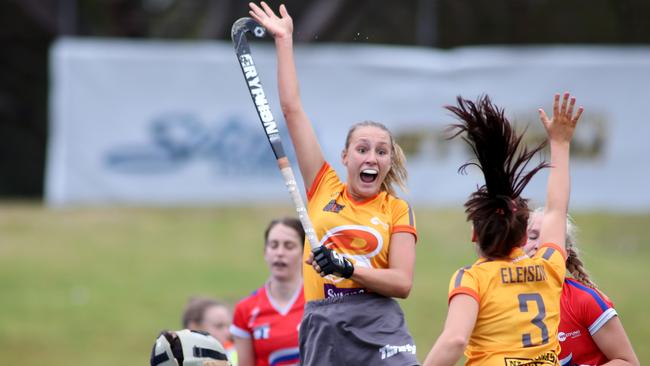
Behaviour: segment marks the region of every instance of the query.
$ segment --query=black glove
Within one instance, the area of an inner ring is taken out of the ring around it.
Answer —
[[[314,259],[321,269],[321,271],[327,275],[332,274],[339,277],[350,278],[354,271],[354,267],[352,263],[335,251],[324,246],[321,246],[313,250]]]

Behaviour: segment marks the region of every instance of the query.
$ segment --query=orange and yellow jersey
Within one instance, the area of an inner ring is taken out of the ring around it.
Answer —
[[[347,258],[357,267],[380,268],[388,268],[389,264],[388,258],[391,235],[398,232],[412,233],[417,238],[414,215],[409,205],[404,201],[382,191],[375,196],[360,202],[354,200],[349,196],[346,186],[326,162],[318,173],[307,194],[308,201],[307,208],[317,236],[321,244],[336,251]],[[330,275],[323,278],[308,264],[303,267],[305,300],[310,301],[369,292],[355,281]],[[309,256],[311,249],[306,241],[304,253],[305,259]]]
[[[451,278],[449,289],[449,299],[458,294],[466,294],[474,298],[479,304],[477,320],[465,352],[467,359],[466,365],[497,365],[501,366],[528,365],[559,365],[558,358],[560,347],[557,336],[560,319],[560,301],[565,273],[565,253],[558,245],[548,243],[542,245],[534,257],[527,256],[521,248],[514,248],[508,259],[498,260],[479,259],[472,265],[459,269]]]

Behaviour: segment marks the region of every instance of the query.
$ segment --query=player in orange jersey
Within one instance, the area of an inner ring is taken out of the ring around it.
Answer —
[[[304,280],[306,305],[300,332],[301,364],[313,366],[328,365],[392,365],[406,366],[418,364],[414,342],[406,327],[402,311],[393,297],[406,298],[412,288],[416,237],[414,216],[408,204],[395,196],[393,184],[404,188],[407,174],[404,155],[385,126],[376,122],[364,122],[354,125],[349,131],[341,157],[347,172],[347,182],[343,182],[326,161],[311,123],[302,107],[293,55],[293,22],[284,6],[280,6],[279,16],[263,1],[260,6],[250,3],[250,15],[273,35],[278,56],[278,81],[281,106],[296,153],[302,177],[307,189],[307,210],[322,246],[313,252],[305,250]]]
[[[529,214],[528,201],[520,196],[529,180],[546,164],[540,164],[528,172],[524,171],[526,165],[544,145],[529,150],[521,146],[522,136],[515,133],[502,110],[493,105],[487,96],[480,98],[476,103],[458,98],[458,106],[448,108],[461,122],[453,126],[457,132],[455,136],[462,134],[476,155],[478,162],[464,164],[461,169],[474,164],[481,169],[486,183],[470,196],[465,205],[467,214],[473,225],[473,238],[480,258],[472,265],[460,269],[451,277],[448,316],[443,330],[426,359],[425,366],[454,365],[465,351],[468,365],[558,365],[559,345],[557,335],[560,316],[560,296],[565,275],[565,247],[566,217],[569,200],[569,148],[576,124],[582,112],[582,107],[574,114],[575,99],[566,92],[560,105],[560,95],[555,95],[552,119],[548,118],[543,110],[538,111],[549,138],[551,151],[551,169],[548,180],[545,219],[540,231],[541,245],[535,257],[527,257],[522,248],[526,241],[526,231]]]

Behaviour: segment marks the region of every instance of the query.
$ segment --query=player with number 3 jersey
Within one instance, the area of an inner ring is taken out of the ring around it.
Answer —
[[[458,97],[458,105],[447,107],[461,121],[453,127],[471,147],[478,161],[461,166],[478,165],[485,178],[485,184],[472,194],[465,205],[468,218],[473,224],[473,240],[477,245],[479,258],[473,265],[462,268],[452,275],[449,288],[449,309],[444,329],[425,360],[425,366],[454,365],[464,351],[467,358],[466,365],[559,365],[558,355],[560,348],[557,335],[560,318],[560,299],[565,273],[565,221],[569,199],[569,147],[582,107],[574,114],[575,99],[565,92],[561,107],[559,94],[555,96],[553,117],[549,119],[542,109],[538,112],[549,137],[551,150],[551,169],[548,180],[546,212],[540,235],[543,244],[533,257],[527,256],[522,247],[526,243],[529,212],[527,201],[520,195],[532,176],[547,165],[542,162],[529,171],[524,171],[527,164],[543,145],[531,150],[520,146],[523,136],[517,134],[504,115],[504,111],[496,107],[486,95],[475,103]]]
[[[470,338],[466,351],[471,364],[486,365],[492,362],[508,365],[518,365],[521,359],[545,361],[538,364],[555,364],[559,350],[557,340],[557,327],[560,317],[560,305],[557,300],[561,291],[564,274],[564,263],[563,250],[556,245],[548,243],[532,258],[528,257],[521,248],[515,248],[507,258],[498,260],[490,260],[484,257],[479,259],[472,265],[458,270],[451,278],[449,289],[449,300],[460,293],[471,296],[480,306],[473,333],[477,335]],[[519,350],[515,355],[511,350]]]

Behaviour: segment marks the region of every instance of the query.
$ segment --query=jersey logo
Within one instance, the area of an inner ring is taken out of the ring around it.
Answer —
[[[570,338],[572,339],[577,338],[581,336],[581,334],[580,330],[576,330],[567,333],[563,332],[559,332],[558,335],[558,340],[561,342],[563,342]]]
[[[381,354],[381,359],[383,360],[391,357],[399,353],[410,353],[416,356],[416,345],[408,344],[399,346],[388,345],[384,346],[379,349],[379,351]]]
[[[371,218],[370,222],[375,225],[380,225],[386,230],[390,229],[389,228],[388,224],[382,221],[377,217],[375,216]]]
[[[343,225],[327,231],[321,240],[320,244],[334,250],[343,256],[354,261],[354,265],[371,268],[371,259],[377,255],[383,249],[383,239],[380,233],[376,230],[369,227],[357,225]],[[335,282],[340,282],[341,278],[329,275],[326,277]]]
[[[325,298],[341,297],[353,295],[366,293],[368,291],[364,288],[339,288],[332,284],[325,283],[324,288]]]
[[[264,324],[253,328],[253,335],[254,339],[258,340],[263,339],[268,339],[270,336],[270,327],[268,324]]]
[[[328,212],[339,213],[345,206],[346,205],[341,205],[337,203],[335,199],[332,199],[323,209],[324,212]]]

